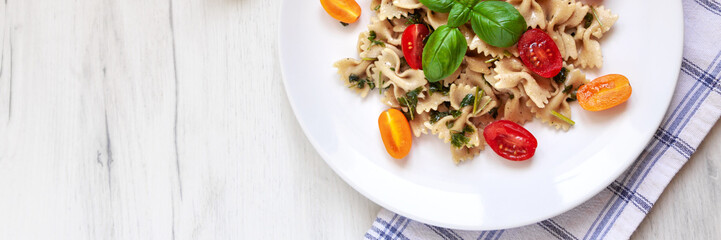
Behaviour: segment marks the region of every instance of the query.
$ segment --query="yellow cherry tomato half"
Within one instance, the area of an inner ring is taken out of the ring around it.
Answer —
[[[347,23],[351,23],[356,22],[361,14],[361,9],[359,5],[356,1],[352,0],[320,0],[321,3],[326,12],[332,17],[342,22]]]
[[[410,126],[404,114],[400,111],[396,109],[388,109],[380,114],[378,121],[380,131],[383,142],[388,153],[394,158],[401,159],[409,154],[412,144],[412,135]]]
[[[589,111],[601,111],[618,105],[628,100],[631,95],[632,91],[628,78],[619,74],[609,74],[595,79],[587,84],[580,87],[577,92],[577,98],[581,107]]]

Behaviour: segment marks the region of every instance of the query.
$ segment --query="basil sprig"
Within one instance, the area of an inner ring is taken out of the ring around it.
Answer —
[[[509,3],[500,1],[462,0],[418,0],[430,9],[437,12],[449,13],[447,25],[441,26],[430,35],[424,48],[422,62],[425,75],[430,82],[436,82],[451,75],[458,69],[467,49],[467,41],[463,35],[457,27],[464,24],[470,20],[474,33],[482,40],[490,45],[498,47],[509,47],[516,43],[527,27],[525,20],[518,10]]]
[[[454,28],[444,25],[434,31],[429,37],[422,53],[422,64],[425,76],[431,82],[436,82],[452,74],[461,64],[467,49],[467,43],[465,38],[458,28]]]

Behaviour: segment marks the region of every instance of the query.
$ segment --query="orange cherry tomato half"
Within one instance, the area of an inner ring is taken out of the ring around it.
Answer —
[[[394,158],[401,159],[408,155],[410,151],[412,143],[412,137],[410,125],[403,113],[396,109],[389,109],[380,114],[378,121],[380,131],[383,142],[388,153]]]
[[[632,89],[628,80],[625,76],[618,74],[610,74],[595,79],[587,84],[580,87],[577,92],[577,98],[581,107],[589,111],[601,111],[618,105],[628,100],[632,93]]]
[[[534,156],[537,145],[537,140],[529,131],[514,122],[506,120],[498,120],[485,127],[483,132],[484,138],[493,151],[503,158],[514,161],[521,161],[526,160]]]
[[[430,33],[428,27],[424,24],[414,24],[407,27],[404,32],[402,36],[402,49],[404,57],[409,66],[413,69],[422,69],[422,56],[424,44],[424,40]]]
[[[356,22],[361,14],[361,9],[357,2],[353,0],[321,0],[320,2],[327,13],[332,17],[342,22],[347,23],[351,23]]]
[[[517,46],[522,62],[531,70],[542,77],[549,78],[556,76],[561,70],[563,63],[562,57],[560,51],[555,43],[547,33],[540,29],[532,29],[525,32],[520,38]]]

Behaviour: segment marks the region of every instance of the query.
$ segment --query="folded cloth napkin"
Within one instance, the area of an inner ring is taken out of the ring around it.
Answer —
[[[463,231],[442,228],[421,223],[382,209],[370,229],[365,235],[365,239],[621,239],[628,239],[658,198],[671,179],[690,157],[721,115],[721,44],[721,3],[714,0],[683,0],[685,23],[685,34],[684,53],[679,79],[669,111],[650,143],[632,166],[608,187],[590,200],[576,208],[556,217],[534,224],[512,229],[489,231]]]

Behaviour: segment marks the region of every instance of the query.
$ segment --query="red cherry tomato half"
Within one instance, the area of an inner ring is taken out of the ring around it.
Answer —
[[[548,78],[556,76],[561,70],[563,63],[562,57],[556,44],[547,33],[540,29],[532,29],[525,32],[521,37],[517,45],[521,60],[530,70],[543,77]]]
[[[424,44],[424,39],[430,34],[429,30],[427,26],[423,24],[414,24],[407,27],[404,32],[402,36],[402,49],[404,57],[410,67],[414,69],[422,69],[422,56]]]
[[[530,132],[521,126],[511,121],[505,120],[501,120],[494,122],[485,127],[483,134],[486,141],[492,149],[495,152],[502,157],[514,161],[521,161],[529,159],[534,155],[537,147],[537,140]]]

